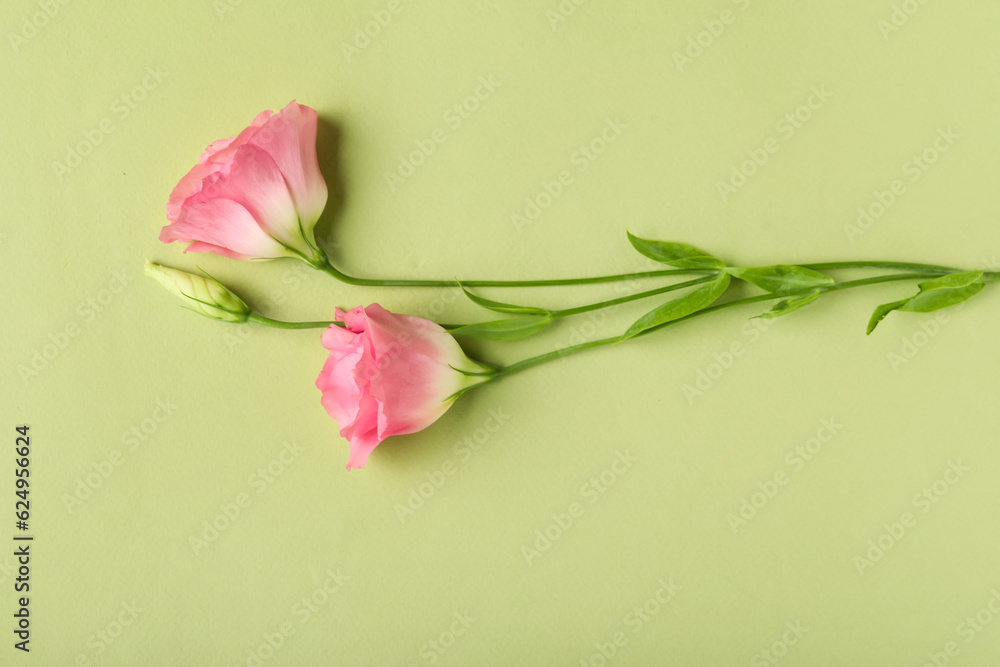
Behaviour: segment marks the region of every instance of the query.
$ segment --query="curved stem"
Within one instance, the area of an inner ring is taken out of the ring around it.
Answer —
[[[564,348],[519,361],[500,369],[493,379],[502,378],[549,361],[589,349],[619,343],[622,339],[620,335],[608,338],[592,341]],[[711,306],[682,317],[646,330],[635,336],[637,338],[661,329],[717,311],[758,302],[808,294],[813,289],[806,289],[779,295],[769,293],[735,300]],[[924,273],[910,273],[881,276],[834,284],[820,289],[825,293],[844,290],[868,285],[905,280],[923,279],[928,276]]]

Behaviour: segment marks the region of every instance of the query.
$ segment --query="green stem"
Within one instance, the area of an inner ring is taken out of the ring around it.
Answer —
[[[928,264],[880,261],[857,261],[855,262],[834,262],[807,264],[800,266],[818,271],[844,269],[887,269],[926,273],[952,273],[961,272],[961,269]]]
[[[556,350],[523,360],[502,368],[491,380],[499,379],[541,364],[551,360],[557,359],[586,350],[615,343],[620,340],[620,336],[586,342]]]
[[[709,270],[687,269],[665,269],[654,271],[638,272],[583,278],[514,281],[494,280],[461,280],[462,284],[471,287],[522,287],[567,286],[617,282],[674,275],[707,274]],[[389,279],[362,278],[349,275],[334,267],[320,250],[318,256],[312,259],[302,256],[307,263],[344,283],[359,286],[428,287],[453,287],[458,285],[457,280]],[[806,264],[801,266],[819,271],[842,269],[884,269],[901,270],[931,274],[958,273],[960,269],[929,264],[880,261],[855,261]]]
[[[588,342],[564,348],[519,361],[500,369],[493,379],[505,377],[549,361],[594,348],[619,343],[622,339],[621,335]],[[781,295],[765,294],[735,300],[711,306],[677,319],[646,330],[638,334],[635,338],[648,334],[654,331],[711,313],[739,306],[775,299],[808,294],[813,289],[805,289]],[[875,284],[905,280],[922,279],[928,276],[924,273],[910,273],[875,277],[840,283],[820,288],[824,293],[838,291]]]
[[[299,329],[326,328],[333,324],[343,327],[345,323],[339,322],[324,321],[308,322],[288,322],[272,319],[252,312],[248,317],[248,321],[258,324],[283,329]]]
[[[591,284],[616,282],[665,276],[707,273],[701,270],[669,269],[662,270],[583,278],[539,280],[515,281],[483,280],[461,281],[462,285],[469,287],[531,287],[584,285]],[[362,286],[421,287],[457,287],[460,283],[455,280],[419,280],[397,279],[378,279],[360,278],[348,275],[340,271],[328,263],[320,265],[312,265],[347,284]]]

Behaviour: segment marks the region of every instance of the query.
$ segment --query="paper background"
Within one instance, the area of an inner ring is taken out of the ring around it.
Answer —
[[[380,277],[545,278],[642,270],[649,265],[629,248],[624,231],[694,244],[739,265],[878,259],[998,268],[999,8],[991,3],[845,2],[572,3],[513,1],[278,3],[233,0],[122,4],[13,0],[3,4],[0,257],[4,281],[2,421],[10,446],[0,460],[5,536],[13,532],[13,427],[29,423],[32,437],[32,653],[12,649],[14,548],[2,548],[3,665],[854,665],[993,664],[1000,656],[1000,589],[996,404],[1000,297],[993,288],[943,318],[894,313],[868,338],[863,330],[873,306],[911,293],[909,284],[837,294],[765,329],[751,329],[752,306],[534,370],[470,394],[426,432],[385,442],[362,471],[345,472],[346,449],[312,385],[325,357],[316,334],[229,326],[189,314],[141,272],[143,259],[212,272],[266,314],[284,319],[327,319],[337,306],[371,303],[448,322],[486,315],[448,291],[349,288],[291,261],[251,265],[183,252],[156,241],[168,193],[210,141],[235,134],[259,112],[297,99],[321,112],[320,161],[334,192],[319,235],[342,269]],[[469,345],[470,354],[505,363],[581,339],[613,335],[654,304],[644,302],[601,319],[581,316],[521,344]],[[480,292],[491,297],[564,307],[622,293],[605,288]],[[729,516],[782,471],[788,480],[743,526],[731,528]],[[725,198],[718,186],[771,139],[779,150]],[[445,138],[400,185],[385,177],[438,128]],[[572,180],[528,225],[512,220],[565,169]],[[862,230],[858,207],[874,210],[898,178],[904,191]],[[610,122],[623,128],[595,159],[579,158]],[[809,462],[789,454],[820,435],[829,440]],[[72,147],[90,142],[92,150],[67,172],[59,167]],[[879,538],[892,547],[868,568],[857,565]],[[883,535],[906,511],[915,519],[900,538]],[[557,537],[538,558],[525,557],[545,530]],[[192,546],[212,521],[225,528],[201,549]],[[575,501],[583,512],[564,530],[555,521]],[[603,473],[615,483],[601,493],[583,485]],[[637,459],[622,474],[606,473],[621,454]],[[249,501],[231,521],[224,514],[242,493]],[[423,505],[401,518],[399,508],[424,493]]]

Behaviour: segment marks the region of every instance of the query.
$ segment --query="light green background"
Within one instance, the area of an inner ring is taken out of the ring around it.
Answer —
[[[289,319],[328,319],[335,307],[372,303],[449,322],[484,316],[448,290],[351,289],[291,261],[251,265],[189,254],[156,241],[169,191],[210,141],[235,134],[259,112],[298,99],[321,113],[320,160],[335,193],[321,223],[325,245],[347,272],[388,277],[540,278],[614,273],[648,267],[628,246],[624,231],[696,244],[739,265],[877,258],[985,267],[998,264],[999,6],[988,2],[771,2],[635,3],[530,1],[403,2],[386,16],[387,2],[293,3],[231,0],[125,4],[15,0],[3,4],[0,250],[4,290],[2,425],[8,443],[0,460],[1,540],[13,531],[13,428],[27,422],[33,438],[32,653],[12,649],[12,547],[1,549],[3,665],[244,665],[285,622],[294,630],[264,665],[597,665],[600,645],[625,637],[611,662],[624,665],[921,665],[954,641],[953,665],[989,665],[1000,661],[1000,622],[966,626],[1000,588],[1000,466],[996,420],[1000,295],[992,288],[945,320],[895,313],[869,338],[863,329],[872,307],[910,292],[903,284],[837,294],[764,330],[745,328],[754,308],[732,311],[628,344],[542,367],[470,394],[427,431],[381,444],[363,471],[345,472],[347,449],[312,385],[325,357],[316,334],[228,326],[189,314],[140,271],[143,259],[213,272],[268,315]],[[578,318],[521,344],[470,345],[469,352],[504,363],[578,340],[613,335],[651,303],[596,319]],[[483,293],[556,306],[585,303],[617,292],[606,288]],[[385,175],[438,128],[445,139],[402,184],[391,187]],[[536,219],[519,227],[511,218],[565,169],[572,180]],[[718,185],[771,138],[778,150],[725,200]],[[727,516],[781,472],[788,479],[745,525],[732,528]],[[250,501],[205,549],[191,544],[241,493]],[[819,435],[824,418],[842,425],[816,456],[800,465],[787,455]],[[856,219],[899,179],[904,192],[859,236]],[[593,162],[574,157],[610,121],[626,126]],[[932,504],[914,497],[944,478],[951,461],[969,469]],[[499,84],[458,124],[448,111],[477,91],[481,77]],[[948,131],[958,136],[925,172],[910,162]],[[101,141],[67,174],[53,166],[96,131]],[[856,562],[880,538],[892,548],[863,572]],[[530,564],[524,554],[547,528],[557,539]],[[882,534],[906,511],[916,522],[898,540]],[[583,510],[566,530],[551,526],[574,502]],[[603,473],[616,483],[601,494],[582,487]],[[401,520],[398,509],[422,492],[430,498]],[[606,473],[623,452],[637,460],[621,474]],[[330,571],[347,580],[330,596],[322,591]],[[367,27],[375,35],[354,52],[344,49]],[[789,133],[785,114],[809,116]],[[806,108],[813,88],[831,93]],[[302,450],[280,458],[285,441]],[[306,614],[301,599],[322,600]]]

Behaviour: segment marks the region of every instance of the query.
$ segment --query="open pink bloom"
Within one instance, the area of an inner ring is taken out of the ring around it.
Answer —
[[[486,378],[462,374],[459,370],[481,374],[487,369],[466,357],[456,340],[436,323],[418,317],[394,314],[375,303],[365,308],[357,307],[345,313],[337,308],[336,317],[345,327],[332,325],[322,334],[322,343],[330,354],[316,382],[322,393],[322,405],[338,423],[341,436],[349,440],[350,448],[347,469],[363,467],[370,454],[381,441],[390,436],[417,432],[432,424],[451,406],[460,391],[482,382]]]
[[[315,242],[314,227],[326,203],[328,192],[318,165],[316,151],[317,111],[293,101],[277,114],[264,110],[236,137],[212,142],[201,156],[199,162],[184,176],[173,190],[166,207],[170,224],[162,228],[159,238],[164,242],[191,242],[185,251],[213,253],[236,259],[246,260],[301,256],[310,261],[320,261],[322,255]]]

